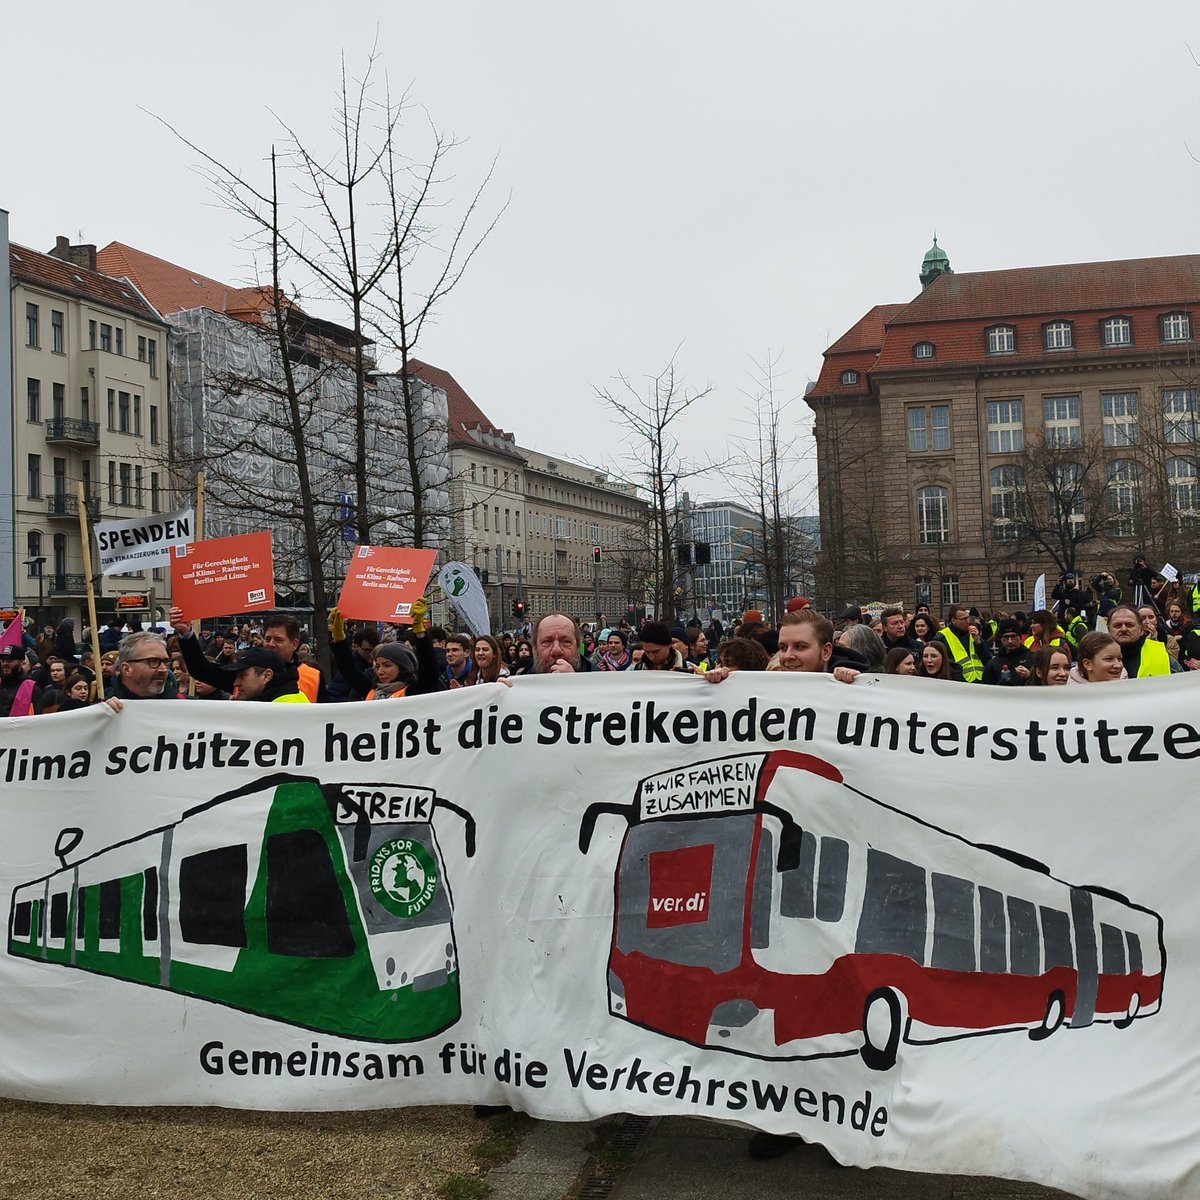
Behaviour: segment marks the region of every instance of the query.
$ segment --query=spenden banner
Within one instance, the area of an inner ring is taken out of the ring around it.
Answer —
[[[589,1120],[606,1114],[689,1115],[803,1136],[849,1164],[1032,1180],[1095,1199],[1195,1196],[1200,1175],[1200,910],[1195,903],[1194,798],[1200,747],[1200,677],[1017,691],[929,681],[738,672],[720,684],[671,675],[534,676],[414,699],[339,705],[154,702],[0,721],[0,891],[8,923],[0,968],[0,1094],[51,1103],[176,1104],[307,1110],[502,1102],[549,1120]]]
[[[195,534],[194,510],[188,509],[168,514],[159,514],[131,519],[100,522],[95,527],[101,572],[106,575],[168,565],[171,547],[183,546],[193,541]]]
[[[437,554],[436,550],[360,545],[355,545],[338,602],[339,611],[347,618],[399,624],[411,624],[411,604],[423,595]]]
[[[172,600],[189,621],[210,617],[242,614],[272,609],[275,602],[271,536],[269,532],[257,532],[214,539],[209,539],[173,549],[171,560]]]

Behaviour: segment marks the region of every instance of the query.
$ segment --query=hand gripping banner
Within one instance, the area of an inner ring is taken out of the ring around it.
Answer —
[[[1023,691],[885,678],[842,685],[829,678],[741,673],[718,685],[687,677],[528,678],[415,700],[320,706],[148,702],[0,722],[0,888],[8,925],[0,965],[0,1094],[43,1101],[335,1110],[433,1103],[507,1103],[547,1119],[580,1120],[618,1112],[691,1115],[806,1137],[848,1163],[1029,1179],[1095,1198],[1197,1195],[1200,1027],[1191,802],[1200,750],[1199,682],[1189,678]]]

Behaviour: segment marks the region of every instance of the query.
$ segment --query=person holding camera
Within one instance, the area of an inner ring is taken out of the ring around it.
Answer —
[[[1053,611],[1061,618],[1068,607],[1078,612],[1082,611],[1092,598],[1088,590],[1079,586],[1077,575],[1072,570],[1062,574],[1051,594]]]
[[[1152,582],[1153,573],[1148,566],[1146,559],[1139,555],[1135,560],[1127,581],[1131,589],[1131,602],[1135,610],[1145,605],[1154,605],[1154,600]]]

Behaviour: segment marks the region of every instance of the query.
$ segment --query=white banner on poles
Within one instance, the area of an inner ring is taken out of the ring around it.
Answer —
[[[100,522],[95,525],[101,571],[104,575],[169,565],[171,547],[189,544],[195,540],[195,517],[193,508],[167,514],[157,514],[138,518]]]
[[[438,582],[447,598],[453,606],[473,636],[478,637],[490,633],[490,620],[487,597],[479,578],[473,569],[463,562],[453,561],[443,565],[438,574]]]
[[[615,1112],[704,1116],[819,1140],[843,1163],[1030,1179],[1093,1198],[1196,1195],[1200,1120],[1200,912],[1194,902],[1198,677],[1026,691],[884,677],[843,685],[828,677],[739,673],[717,686],[686,676],[535,677],[399,702],[315,706],[150,702],[0,722],[0,887],[8,930],[0,965],[0,1095],[44,1101],[336,1110],[437,1103],[507,1103],[547,1119],[584,1120]]]

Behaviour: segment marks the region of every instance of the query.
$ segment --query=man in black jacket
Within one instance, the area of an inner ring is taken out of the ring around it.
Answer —
[[[918,653],[923,649],[922,642],[907,635],[907,624],[904,611],[901,607],[888,607],[883,610],[880,617],[882,625],[882,639],[887,650],[899,647]]]
[[[1004,619],[999,623],[998,632],[1000,647],[984,667],[983,683],[1002,686],[1023,686],[1032,675],[1032,654],[1022,643],[1019,623],[1012,619]]]

